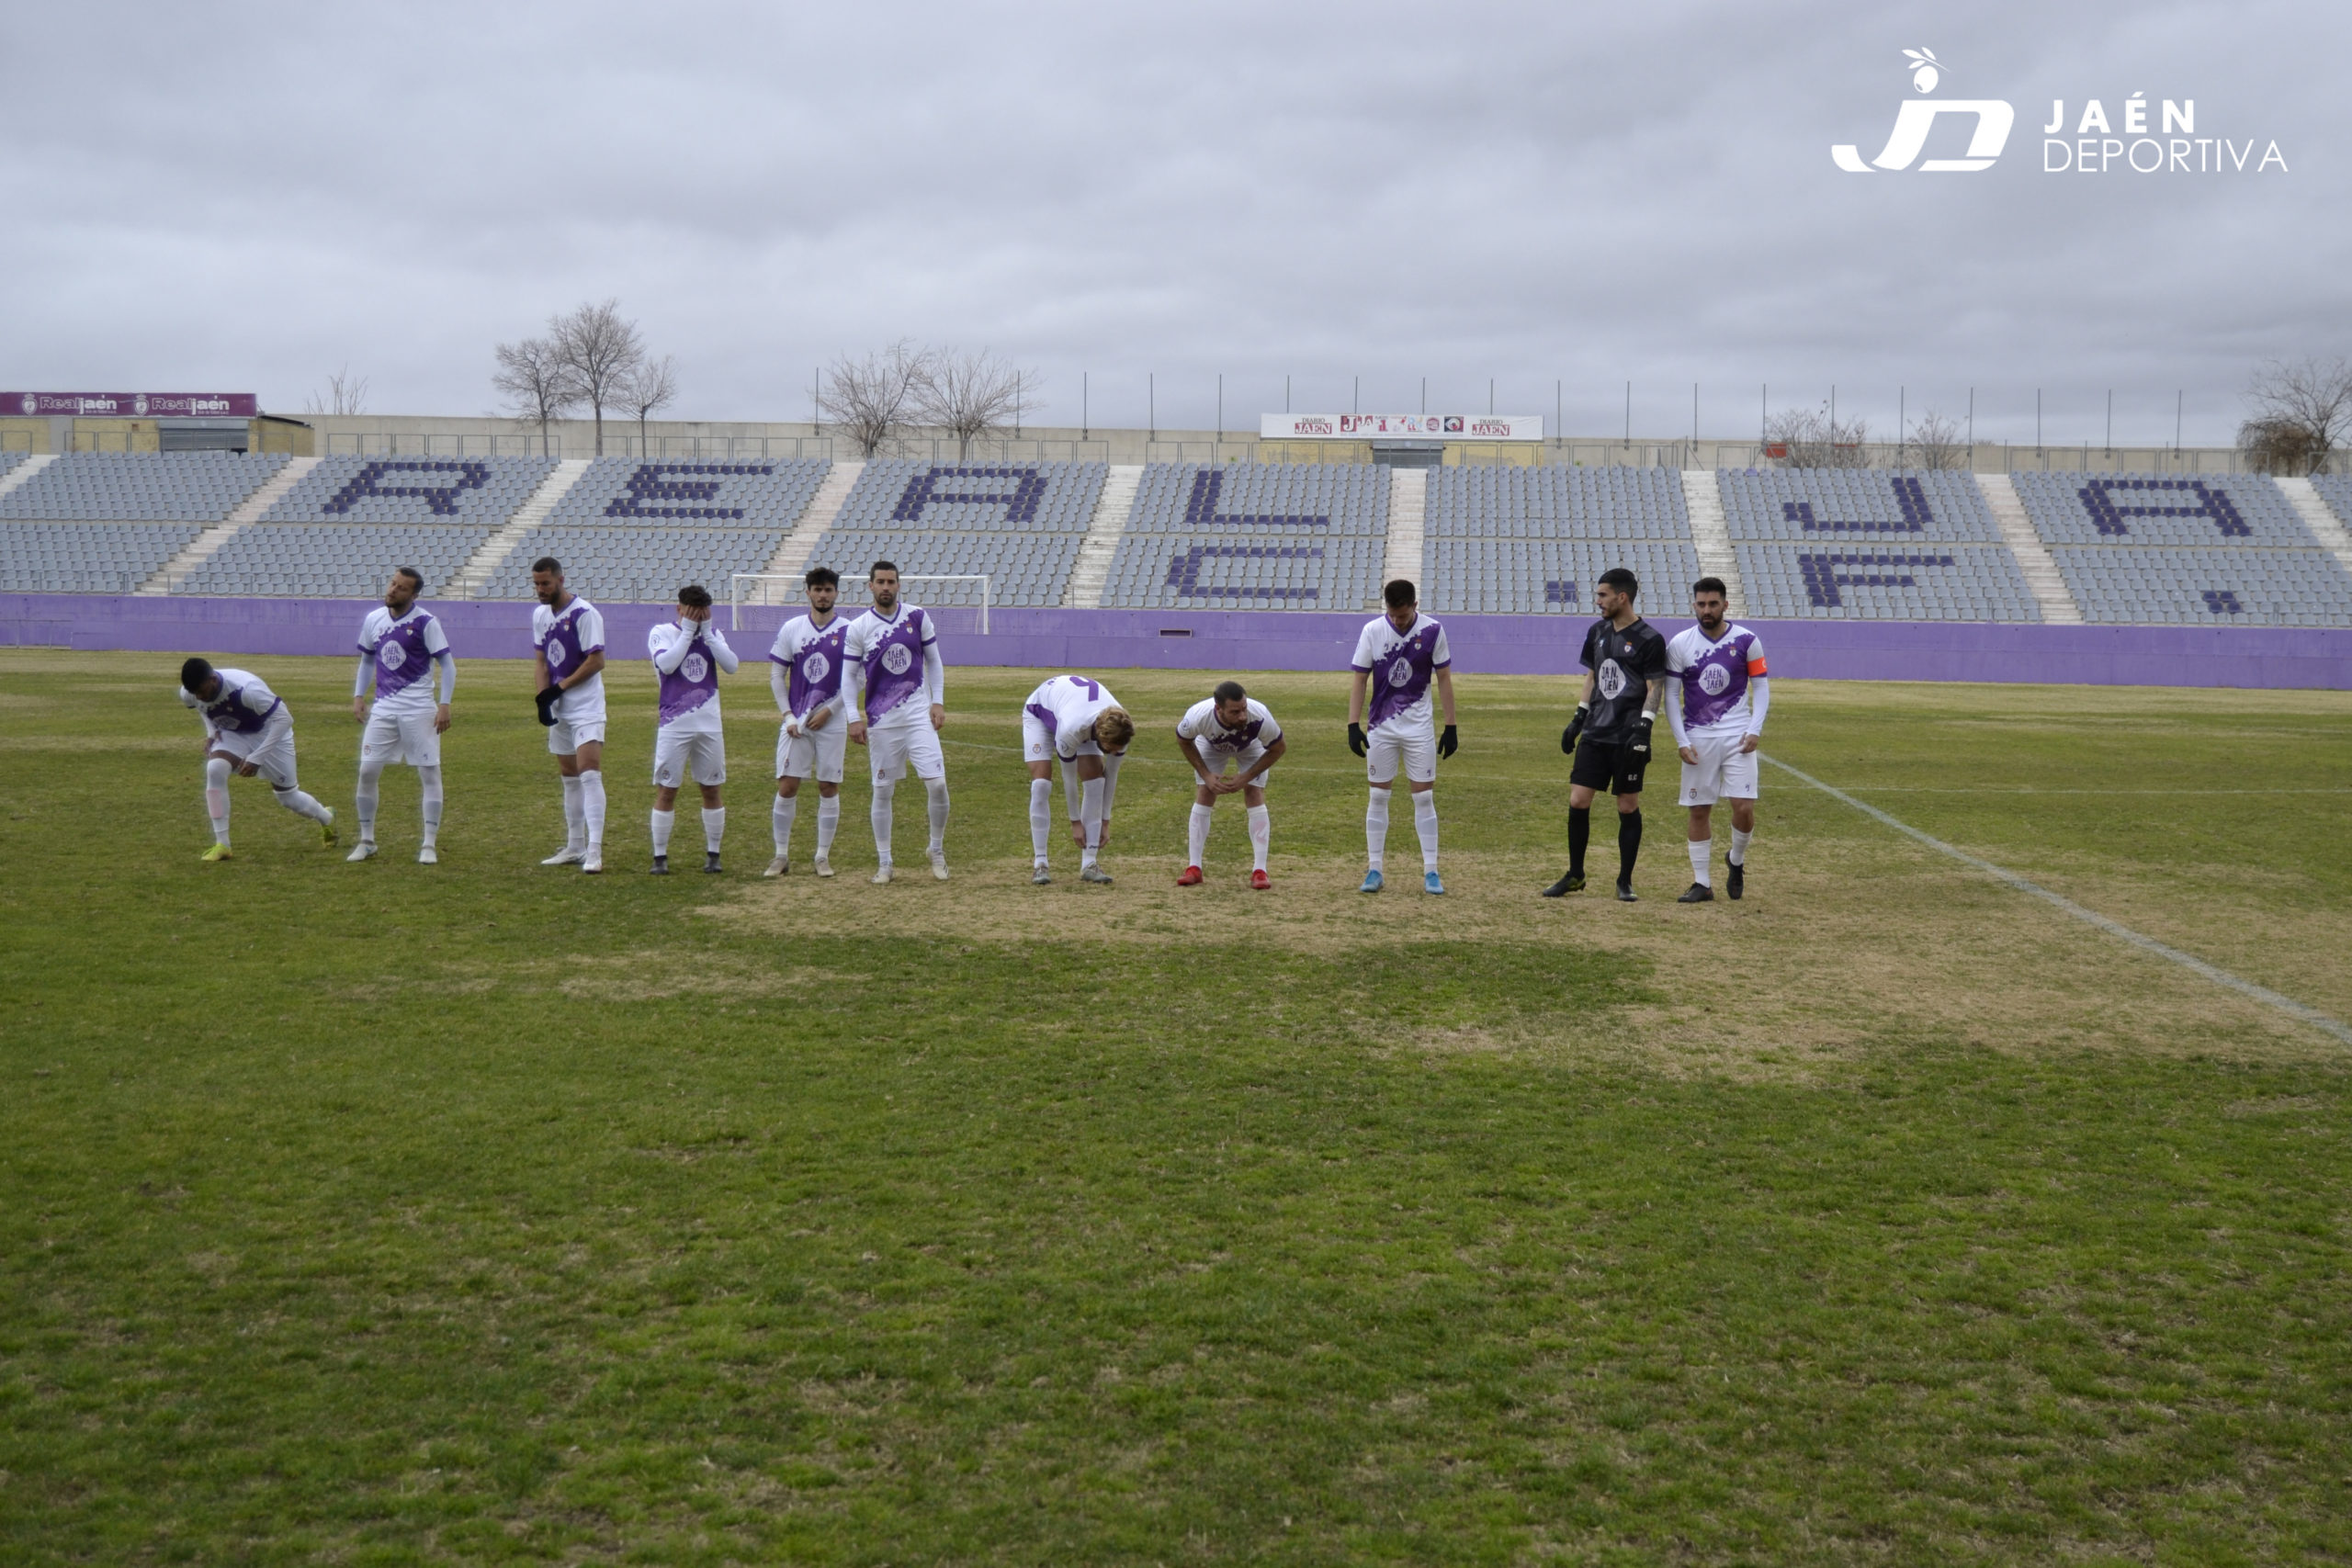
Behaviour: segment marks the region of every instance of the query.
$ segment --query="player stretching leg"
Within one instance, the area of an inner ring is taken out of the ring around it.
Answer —
[[[776,791],[772,808],[775,857],[763,874],[768,878],[787,874],[798,787],[804,779],[815,777],[819,794],[813,868],[820,878],[833,875],[829,855],[840,817],[839,787],[843,775],[847,743],[842,694],[846,623],[835,615],[839,578],[832,570],[820,567],[808,571],[803,582],[811,611],[780,626],[769,655],[771,687],[783,719],[776,753]]]
[[[281,806],[319,824],[324,844],[335,844],[334,813],[299,788],[290,712],[258,677],[241,670],[213,667],[202,658],[188,658],[182,666],[180,700],[200,713],[206,727],[206,803],[215,842],[200,858],[211,863],[232,858],[228,779],[232,772],[240,776],[264,775]]]
[[[898,567],[886,559],[873,564],[867,578],[874,605],[853,621],[844,637],[846,711],[854,716],[847,730],[850,742],[869,746],[873,789],[871,818],[879,863],[873,883],[892,881],[892,795],[910,762],[926,790],[930,829],[929,852],[934,878],[948,880],[944,835],[950,807],[938,731],[944,723],[943,660],[937,649],[936,630],[924,610],[899,602]]]
[[[555,756],[562,782],[568,834],[566,846],[540,863],[545,865],[578,864],[583,873],[600,874],[606,803],[600,765],[607,715],[600,674],[605,663],[605,630],[601,614],[593,604],[566,590],[560,562],[544,556],[532,565],[533,585],[540,603],[532,614],[537,705],[540,723],[549,728],[548,749]]]
[[[1746,626],[1726,624],[1727,594],[1724,581],[1710,575],[1693,584],[1694,626],[1678,634],[1668,644],[1668,715],[1682,764],[1679,800],[1689,810],[1688,843],[1694,880],[1679,902],[1711,902],[1712,807],[1718,798],[1729,799],[1733,822],[1726,893],[1734,901],[1743,897],[1746,852],[1753,831],[1758,773],[1756,755],[1769,705],[1767,665],[1759,638]]]
[[[438,618],[414,604],[424,582],[414,568],[397,568],[387,586],[382,607],[368,614],[360,631],[353,701],[354,717],[364,724],[356,799],[359,840],[346,859],[358,863],[376,857],[375,828],[382,773],[388,766],[401,762],[415,769],[420,784],[423,828],[419,863],[437,863],[437,833],[443,816],[444,795],[440,761],[440,736],[450,725],[455,680],[454,659]],[[372,709],[366,695],[373,683]]]
[[[1562,750],[1571,755],[1570,870],[1542,894],[1554,898],[1583,889],[1591,803],[1599,791],[1614,793],[1618,804],[1620,867],[1615,897],[1622,901],[1637,901],[1631,883],[1642,836],[1640,793],[1651,752],[1651,728],[1666,690],[1666,640],[1634,612],[1638,579],[1628,569],[1612,568],[1600,575],[1594,599],[1603,616],[1589,628],[1580,659],[1587,671],[1576,713],[1561,738]]]
[[[725,740],[718,684],[718,673],[735,673],[741,662],[712,619],[712,599],[707,589],[691,583],[678,591],[678,621],[651,627],[648,637],[649,652],[659,682],[659,714],[653,773],[655,800],[650,818],[654,875],[669,875],[668,850],[674,825],[676,797],[689,769],[701,793],[707,874],[720,873],[725,816],[720,787],[725,782]]]
[[[1372,894],[1382,889],[1391,787],[1401,761],[1410,789],[1428,894],[1444,893],[1437,870],[1438,824],[1433,795],[1436,761],[1453,755],[1457,745],[1448,644],[1442,625],[1419,615],[1415,584],[1401,579],[1387,582],[1383,596],[1387,613],[1364,626],[1352,662],[1348,744],[1358,757],[1369,757],[1370,800],[1366,820],[1369,867],[1359,891]],[[1445,721],[1442,735],[1433,730],[1429,688],[1433,676],[1439,690]],[[1374,688],[1367,716],[1367,684]]]
[[[1249,698],[1240,683],[1229,680],[1216,686],[1212,697],[1192,706],[1176,728],[1180,749],[1199,779],[1189,824],[1187,866],[1177,881],[1181,886],[1199,886],[1204,880],[1203,863],[1217,796],[1238,793],[1243,795],[1254,862],[1249,886],[1260,891],[1271,886],[1267,869],[1270,827],[1264,790],[1273,766],[1287,749],[1279,725],[1262,704]],[[1228,759],[1236,764],[1232,773],[1225,771]]]
[[[1098,864],[1100,852],[1108,837],[1118,769],[1135,731],[1133,719],[1100,683],[1085,676],[1067,675],[1050,678],[1028,694],[1023,711],[1023,753],[1031,778],[1030,817],[1034,856],[1033,885],[1049,884],[1050,798],[1053,761],[1057,755],[1062,761],[1066,805],[1081,857],[1080,878],[1090,883],[1109,884],[1114,879]]]

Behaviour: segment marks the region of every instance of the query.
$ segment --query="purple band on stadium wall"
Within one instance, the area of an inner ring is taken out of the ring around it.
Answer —
[[[0,415],[142,418],[210,417],[252,418],[260,413],[256,393],[130,393],[0,392]]]
[[[1752,620],[1778,677],[2352,690],[2352,629]],[[1049,669],[1324,670],[1344,680],[1364,614],[996,608],[986,637],[970,612],[932,608],[948,665]],[[44,646],[171,653],[349,656],[351,623],[374,604],[368,601],[0,593],[0,646]],[[1456,673],[1571,674],[1587,620],[1574,616],[1451,615],[1445,623]],[[529,601],[430,602],[459,659],[531,657]],[[670,604],[602,604],[611,647],[643,648],[646,631],[676,614]],[[770,636],[794,608],[746,608],[743,634]],[[1668,636],[1690,623],[1664,617],[1653,624]]]

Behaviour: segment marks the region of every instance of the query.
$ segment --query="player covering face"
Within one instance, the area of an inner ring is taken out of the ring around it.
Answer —
[[[1761,640],[1748,628],[1727,622],[1727,592],[1721,579],[1707,577],[1693,585],[1693,609],[1698,625],[1677,635],[1668,645],[1668,712],[1681,763],[1679,802],[1689,809],[1688,845],[1694,880],[1679,902],[1702,903],[1713,900],[1710,869],[1713,807],[1719,798],[1730,801],[1733,823],[1725,892],[1736,901],[1744,896],[1746,854],[1755,824],[1758,746],[1769,703],[1769,683]]]
[[[740,661],[713,618],[711,594],[697,583],[679,590],[676,621],[650,628],[647,646],[659,684],[658,722],[653,773],[655,798],[650,818],[654,874],[669,874],[668,853],[674,828],[676,798],[689,773],[700,790],[706,846],[705,873],[719,874],[726,817],[721,790],[726,775],[725,741],[718,683],[719,674],[735,672]]]
[[[1216,802],[1236,793],[1243,797],[1253,859],[1250,887],[1263,891],[1271,886],[1267,864],[1271,829],[1265,791],[1272,769],[1288,749],[1281,728],[1265,705],[1249,697],[1242,684],[1228,680],[1216,687],[1211,697],[1193,706],[1175,729],[1181,751],[1194,771],[1198,783],[1190,818],[1187,867],[1178,879],[1179,886],[1199,886],[1204,879],[1204,863]]]

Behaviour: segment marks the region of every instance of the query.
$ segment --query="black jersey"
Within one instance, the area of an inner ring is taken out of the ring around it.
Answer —
[[[1580,660],[1595,676],[1584,733],[1587,739],[1609,743],[1628,739],[1640,720],[1648,682],[1667,675],[1667,638],[1639,617],[1620,629],[1605,619],[1596,621],[1589,630]]]

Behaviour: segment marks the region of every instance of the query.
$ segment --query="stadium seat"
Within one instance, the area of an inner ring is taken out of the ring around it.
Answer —
[[[1360,609],[1376,601],[1385,556],[1389,485],[1387,470],[1370,465],[1154,465],[1145,468],[1132,512],[1111,566],[1102,604],[1116,607],[1226,609]]]
[[[1751,615],[1765,618],[2030,622],[2041,619],[2040,608],[1973,479],[1959,472],[1816,469],[1719,470],[1718,484]]]
[[[1103,463],[979,463],[942,465],[915,460],[888,459],[868,462],[829,530],[815,544],[808,564],[828,566],[846,576],[861,573],[876,559],[891,559],[909,577],[987,575],[992,604],[1008,606],[1047,606],[1059,604],[1109,472]],[[978,604],[978,583],[925,583],[909,592],[913,602],[944,607]]]
[[[201,451],[198,452],[118,454],[80,453],[62,455],[0,500],[0,519],[218,524],[286,465],[284,455]]]
[[[1682,590],[1701,573],[1678,474],[1670,468],[1462,467],[1430,469],[1425,520],[1422,602],[1435,614],[1547,614],[1585,617],[1594,614],[1590,591],[1600,570],[1625,566],[1651,589],[1645,602],[1679,604]],[[1657,598],[1660,583],[1674,585],[1670,601]]]
[[[685,583],[699,582],[723,602],[729,597],[733,573],[763,571],[813,497],[830,466],[824,459],[763,461],[665,461],[607,457],[593,463],[544,522],[526,534],[492,571],[481,596],[503,599],[530,598],[529,562],[546,555],[564,562],[567,584],[594,600],[666,602]]]

